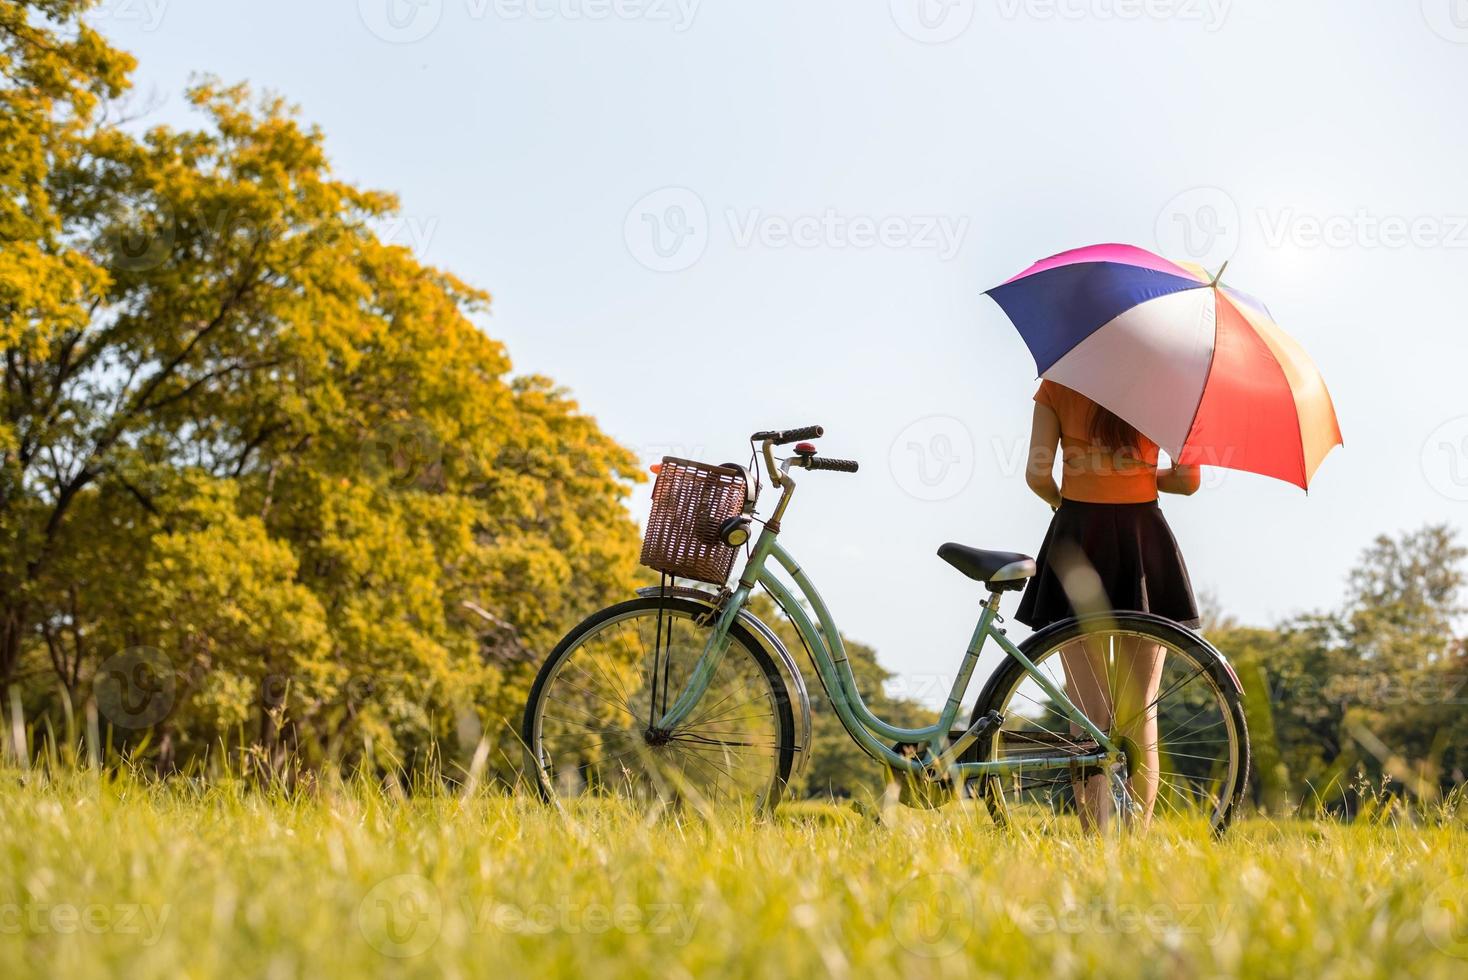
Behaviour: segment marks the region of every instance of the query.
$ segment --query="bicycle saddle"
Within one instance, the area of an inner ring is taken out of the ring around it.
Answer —
[[[950,542],[942,545],[938,550],[937,555],[970,578],[983,583],[993,591],[1006,591],[1023,589],[1026,580],[1036,574],[1036,564],[1030,556],[1018,553],[984,550]]]

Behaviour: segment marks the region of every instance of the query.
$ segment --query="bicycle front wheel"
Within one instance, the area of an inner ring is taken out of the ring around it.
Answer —
[[[628,601],[595,613],[565,637],[543,666],[531,691],[522,728],[531,775],[546,800],[619,800],[639,806],[675,802],[768,810],[778,802],[791,772],[795,752],[793,712],[784,679],[764,648],[739,624],[730,631],[728,647],[708,688],[685,721],[665,732],[655,724],[686,687],[711,631],[708,606],[685,599],[653,597]]]
[[[1122,613],[1064,621],[1034,635],[1020,647],[1052,685],[1062,690],[1098,727],[1127,750],[1131,794],[1150,819],[1205,822],[1214,833],[1224,830],[1247,789],[1250,753],[1241,696],[1233,675],[1217,652],[1198,635],[1158,617]],[[978,758],[988,761],[1029,761],[1095,753],[1098,745],[1078,729],[1017,660],[1008,657],[978,698],[974,720],[994,710],[1004,718],[1000,730],[979,746]],[[1023,821],[1027,815],[1059,818],[1086,809],[1085,782],[1097,774],[1063,764],[1055,768],[1029,769],[983,778],[982,787],[996,822]]]

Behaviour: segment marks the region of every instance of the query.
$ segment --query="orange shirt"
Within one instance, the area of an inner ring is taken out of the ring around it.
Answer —
[[[1138,433],[1138,446],[1117,451],[1091,441],[1088,429],[1097,406],[1090,399],[1071,389],[1047,379],[1042,382],[1034,397],[1035,401],[1052,409],[1059,419],[1061,434],[1062,469],[1061,493],[1064,498],[1082,502],[1113,503],[1144,503],[1157,499],[1156,476],[1159,446]]]

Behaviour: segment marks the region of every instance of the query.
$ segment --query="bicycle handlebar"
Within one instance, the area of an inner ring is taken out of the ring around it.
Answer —
[[[806,468],[812,470],[826,470],[850,473],[857,473],[860,465],[853,460],[817,456],[813,456],[806,462]]]
[[[786,430],[767,430],[754,433],[751,437],[751,441],[758,442],[768,441],[776,445],[781,445],[811,439],[821,438],[824,434],[824,427],[819,425],[814,425]]]

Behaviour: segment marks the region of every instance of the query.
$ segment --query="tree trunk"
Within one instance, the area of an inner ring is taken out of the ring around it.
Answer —
[[[25,620],[23,611],[17,603],[0,610],[0,695],[7,693],[17,670],[21,651],[21,643],[25,630]]]

